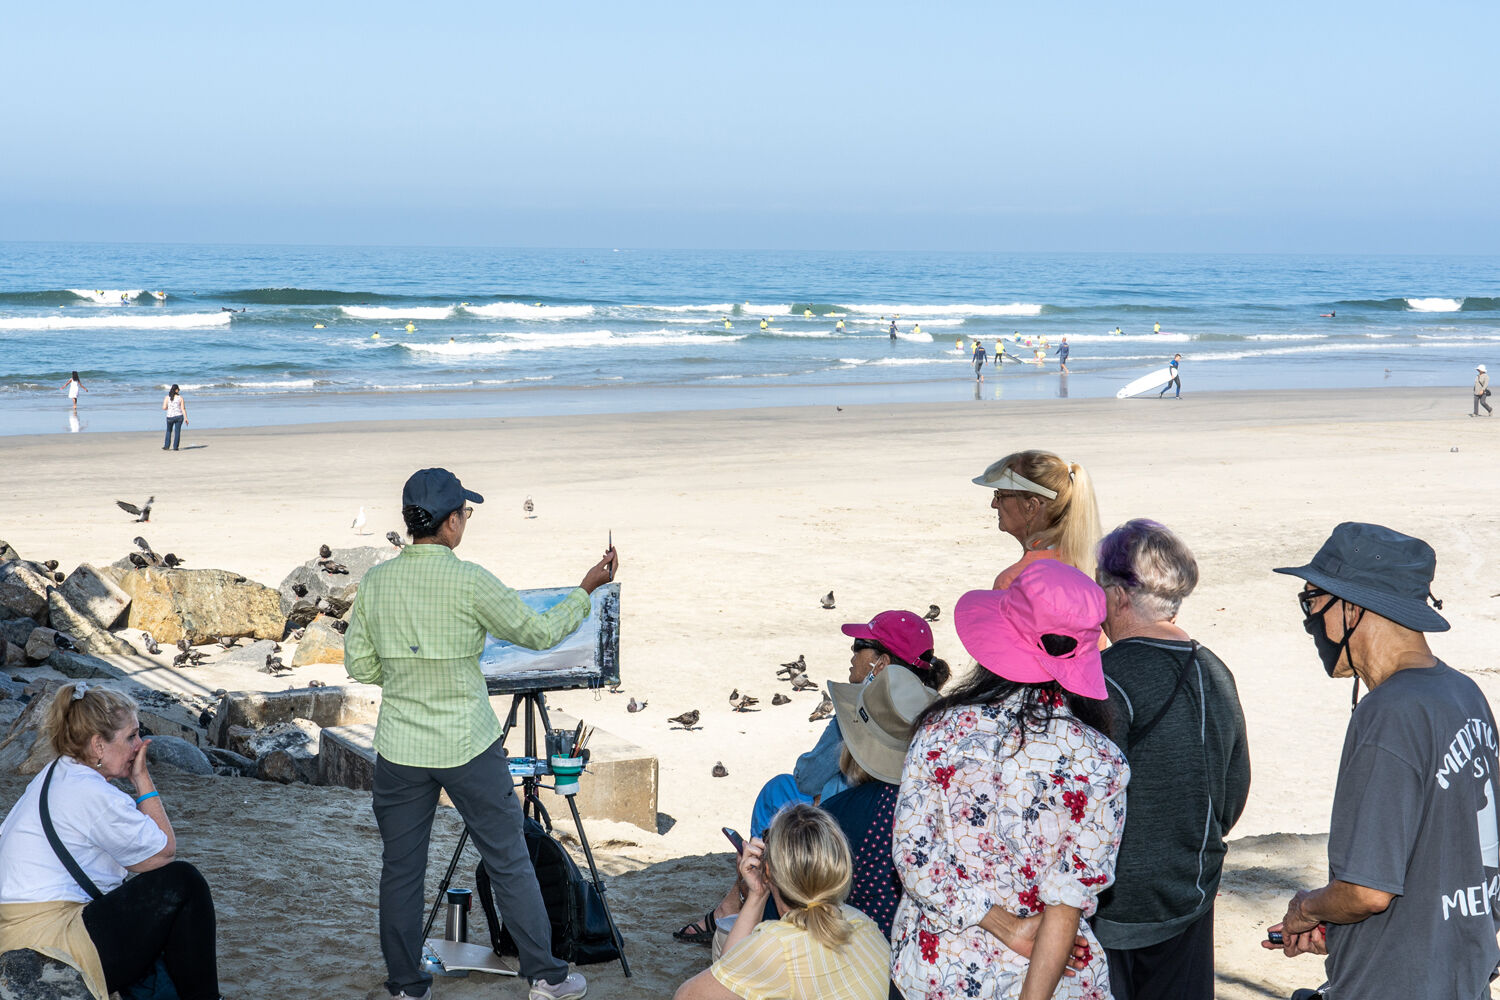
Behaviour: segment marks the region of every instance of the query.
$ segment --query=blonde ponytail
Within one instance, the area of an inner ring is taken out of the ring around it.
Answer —
[[[1092,578],[1096,563],[1096,547],[1103,533],[1092,482],[1085,469],[1077,463],[1068,463],[1050,452],[1032,450],[1012,454],[994,464],[990,469],[1010,469],[1018,475],[1056,494],[1055,498],[1044,498],[1047,524],[1033,535],[1038,547],[1058,550],[1060,561],[1073,566]]]
[[[826,812],[813,806],[797,803],[783,809],[774,818],[766,834],[765,871],[789,908],[782,919],[805,931],[824,948],[837,949],[848,943],[854,930],[841,908],[852,884],[853,870],[852,855],[846,838],[836,822]]]
[[[55,753],[60,756],[68,756],[85,763],[93,763],[86,759],[92,736],[99,735],[107,742],[138,713],[138,705],[131,697],[118,691],[92,686],[83,681],[62,685],[54,695],[46,710],[44,731]]]

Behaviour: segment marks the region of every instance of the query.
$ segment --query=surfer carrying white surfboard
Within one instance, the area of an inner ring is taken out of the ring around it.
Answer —
[[[1164,396],[1165,392],[1175,387],[1176,392],[1174,398],[1180,398],[1181,394],[1180,371],[1181,354],[1174,354],[1174,357],[1168,366],[1171,374],[1171,380],[1162,388],[1158,398]]]

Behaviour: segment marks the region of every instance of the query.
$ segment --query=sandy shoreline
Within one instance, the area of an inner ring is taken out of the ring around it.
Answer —
[[[1050,448],[1090,469],[1106,529],[1131,516],[1153,516],[1179,531],[1198,555],[1203,580],[1180,621],[1235,671],[1248,721],[1255,780],[1231,859],[1219,920],[1221,996],[1275,996],[1320,982],[1318,963],[1264,954],[1254,944],[1298,879],[1317,880],[1350,690],[1325,678],[1301,629],[1292,583],[1269,568],[1304,561],[1338,520],[1374,520],[1426,538],[1438,551],[1437,593],[1454,628],[1433,645],[1456,668],[1485,671],[1500,625],[1486,566],[1495,545],[1500,428],[1468,417],[1466,393],[1445,388],[1192,394],[1180,401],[1076,399],[800,408],[190,430],[193,450],[162,454],[158,431],[0,437],[0,536],[28,557],[105,563],[125,553],[137,532],[197,567],[230,568],[272,586],[321,544],[375,543],[399,522],[399,486],[414,468],[445,464],[486,497],[460,551],[519,588],[574,583],[612,530],[622,558],[622,694],[561,693],[553,703],[660,755],[662,832],[590,829],[603,851],[637,975],[631,985],[603,966],[596,996],[661,996],[698,967],[705,953],[672,943],[668,931],[708,905],[707,888],[728,865],[718,826],[744,824],[756,788],[814,741],[818,727],[805,721],[816,696],[771,708],[775,664],[805,653],[814,679],[843,678],[849,653],[837,626],[890,607],[942,606],[937,653],[966,664],[947,614],[955,599],[1015,559],[1016,543],[996,531],[986,494],[968,480],[997,456],[1026,447]],[[383,978],[373,930],[378,848],[366,797],[357,792],[163,776],[182,817],[183,856],[204,863],[221,905],[224,982],[231,995],[278,988],[298,995],[361,996]],[[135,526],[111,502],[158,497],[151,524]],[[763,697],[760,713],[732,715],[725,700],[731,686]],[[702,731],[668,731],[665,716],[701,708]],[[363,504],[372,534],[357,540],[346,526]],[[442,995],[479,995],[472,980],[441,983]],[[0,804],[9,806],[20,783],[0,779]],[[1500,688],[1496,673],[1474,674],[1493,699]],[[626,714],[627,696],[650,701],[647,713]],[[839,608],[824,612],[816,598],[832,588]],[[535,498],[538,518],[521,517],[524,496]],[[718,759],[730,768],[728,780],[707,776]],[[452,831],[435,837],[434,854],[446,854]]]

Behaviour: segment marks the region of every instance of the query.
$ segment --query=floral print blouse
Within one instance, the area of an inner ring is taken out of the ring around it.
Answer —
[[[1124,825],[1128,766],[1122,752],[1109,739],[1063,712],[1043,733],[1029,732],[1021,745],[1016,696],[996,704],[953,708],[931,719],[917,733],[906,758],[894,824],[893,859],[906,890],[892,925],[892,979],[908,1000],[1019,997],[1029,963],[977,924],[992,904],[1022,917],[1038,913],[1051,903],[1078,907],[1085,918],[1095,913],[1098,895],[1111,883]],[[1087,967],[1058,984],[1054,997],[1109,1000],[1107,959],[1085,920],[1079,923],[1091,950]]]

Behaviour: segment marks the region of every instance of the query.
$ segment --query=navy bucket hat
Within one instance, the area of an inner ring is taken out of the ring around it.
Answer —
[[[1296,576],[1347,602],[1366,609],[1407,628],[1421,632],[1446,632],[1451,626],[1429,603],[1436,562],[1434,549],[1424,541],[1379,525],[1346,521],[1336,527],[1311,561],[1306,566],[1275,568],[1273,572]]]

